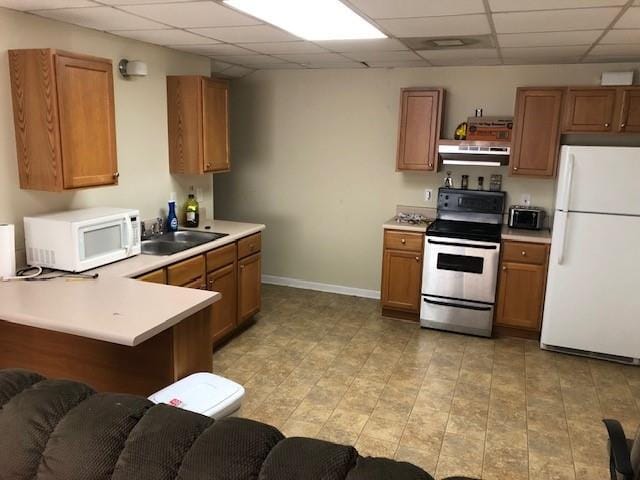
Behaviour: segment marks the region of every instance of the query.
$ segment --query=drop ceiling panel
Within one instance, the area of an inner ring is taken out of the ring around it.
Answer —
[[[476,58],[493,59],[498,59],[498,53],[496,49],[469,49],[459,48],[461,49],[431,50],[423,50],[416,52],[422,57],[430,61],[435,60],[458,59],[472,59]]]
[[[174,46],[172,47],[186,52],[207,56],[224,55],[255,55],[255,52],[230,44],[217,43],[215,44],[187,45]]]
[[[223,71],[224,76],[237,77],[242,77],[254,71],[251,69],[240,66],[233,66]]]
[[[285,54],[308,53],[319,53],[326,52],[326,50],[313,43],[304,41],[294,41],[290,42],[278,42],[238,44],[239,46],[248,48],[255,51],[266,54]]]
[[[236,55],[228,56],[216,55],[214,59],[223,62],[237,64],[249,67],[253,66],[280,63],[284,63],[281,59],[274,57],[266,55],[254,54],[248,55]]]
[[[344,53],[345,56],[354,60],[367,62],[386,61],[415,61],[420,60],[420,57],[411,51],[372,51],[370,52],[350,52]]]
[[[368,16],[375,19],[386,18],[402,18],[436,16],[484,13],[484,8],[482,0],[458,0],[454,1],[448,0],[348,0],[351,4]]]
[[[381,26],[396,37],[450,36],[463,35],[482,35],[491,33],[488,21],[486,15],[463,15],[459,16],[435,17],[429,17],[398,19],[387,19],[377,21]]]
[[[228,26],[253,25],[261,23],[249,16],[240,13],[216,3],[209,1],[201,1],[197,2],[173,3],[168,4],[136,5],[119,7],[124,10],[169,25],[184,28],[211,27]]]
[[[469,58],[445,58],[430,60],[430,63],[434,66],[487,66],[498,65],[502,62],[497,58],[482,58],[473,57]]]
[[[309,53],[311,54],[286,54],[278,55],[279,58],[288,61],[302,64],[315,65],[355,64],[359,63],[336,53],[321,53],[315,54]]]
[[[96,0],[103,4],[115,6],[135,5],[144,4],[149,4],[172,3],[181,3],[190,2],[194,0]]]
[[[409,50],[401,41],[391,38],[387,38],[385,39],[351,40],[338,40],[315,42],[319,45],[329,50],[336,52],[346,52],[375,51],[390,51]]]
[[[581,57],[577,56],[557,57],[552,56],[550,57],[528,58],[519,58],[503,57],[503,63],[506,65],[526,65],[549,64],[576,64],[581,63]]]
[[[633,7],[628,9],[616,23],[614,26],[615,29],[640,29],[640,7]]]
[[[593,48],[590,52],[591,55],[608,56],[631,56],[636,57],[640,56],[640,43],[636,43],[634,44],[612,45],[598,45]]]
[[[38,15],[57,20],[99,30],[113,31],[114,30],[157,29],[164,28],[164,25],[109,7],[104,6],[102,7],[70,8],[38,11]]]
[[[501,47],[527,47],[548,46],[579,45],[590,44],[597,40],[604,30],[584,30],[582,31],[558,32],[530,33],[504,34],[498,34],[498,42]]]
[[[553,10],[529,12],[501,13],[492,14],[497,33],[547,32],[558,31],[605,29],[619,12],[620,8],[592,8],[587,9]]]
[[[230,43],[260,43],[271,42],[294,41],[299,41],[300,39],[277,28],[267,25],[258,25],[254,26],[222,27],[191,29],[192,32],[222,41]]]
[[[586,8],[616,6],[624,6],[627,0],[489,0],[490,8],[492,12],[519,11],[538,10],[566,9],[577,8]]]
[[[604,36],[600,42],[600,44],[617,44],[636,43],[640,43],[640,29],[630,29],[628,30],[611,30]]]
[[[409,68],[428,67],[430,64],[425,60],[411,60],[407,61],[375,61],[367,62],[370,67],[377,68],[393,68],[391,67],[400,68]]]
[[[586,53],[590,46],[591,45],[584,45],[580,46],[530,47],[502,48],[501,50],[503,57],[518,58],[529,58],[533,59],[540,58],[567,57],[578,57]]]
[[[47,9],[96,6],[96,4],[88,0],[0,0],[0,7],[23,11],[29,11]]]
[[[160,30],[132,30],[114,31],[113,33],[123,37],[134,39],[149,43],[166,46],[171,45],[204,44],[202,43],[217,43],[217,41],[200,36],[183,30],[175,29],[164,29]]]

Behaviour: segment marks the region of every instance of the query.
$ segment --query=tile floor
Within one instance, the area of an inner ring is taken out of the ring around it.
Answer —
[[[214,354],[214,371],[242,383],[248,392],[238,415],[273,424],[289,436],[310,436],[355,446],[361,454],[396,458],[417,464],[438,478],[456,474],[486,479],[607,480],[606,430],[600,420],[605,416],[621,419],[628,432],[640,425],[640,368],[541,351],[536,342],[513,339],[485,339],[419,329],[416,325],[380,317],[377,301],[283,287],[264,286],[263,307],[256,324]]]

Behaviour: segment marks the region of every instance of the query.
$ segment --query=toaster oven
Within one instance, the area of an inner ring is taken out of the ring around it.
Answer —
[[[536,207],[519,206],[511,206],[509,210],[509,219],[508,223],[510,228],[534,230],[538,230],[542,229],[544,225],[545,213],[543,209]]]

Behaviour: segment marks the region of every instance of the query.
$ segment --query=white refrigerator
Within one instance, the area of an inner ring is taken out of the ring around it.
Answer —
[[[564,146],[561,150],[560,164],[546,295],[541,336],[541,347],[589,355],[602,356],[620,361],[639,363],[640,355],[640,148],[626,147],[604,147]]]

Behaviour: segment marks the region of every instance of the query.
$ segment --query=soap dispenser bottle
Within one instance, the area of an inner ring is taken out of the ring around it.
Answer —
[[[178,220],[176,214],[175,192],[174,194],[173,192],[168,203],[168,209],[169,209],[167,217],[167,230],[174,232],[178,230]]]

